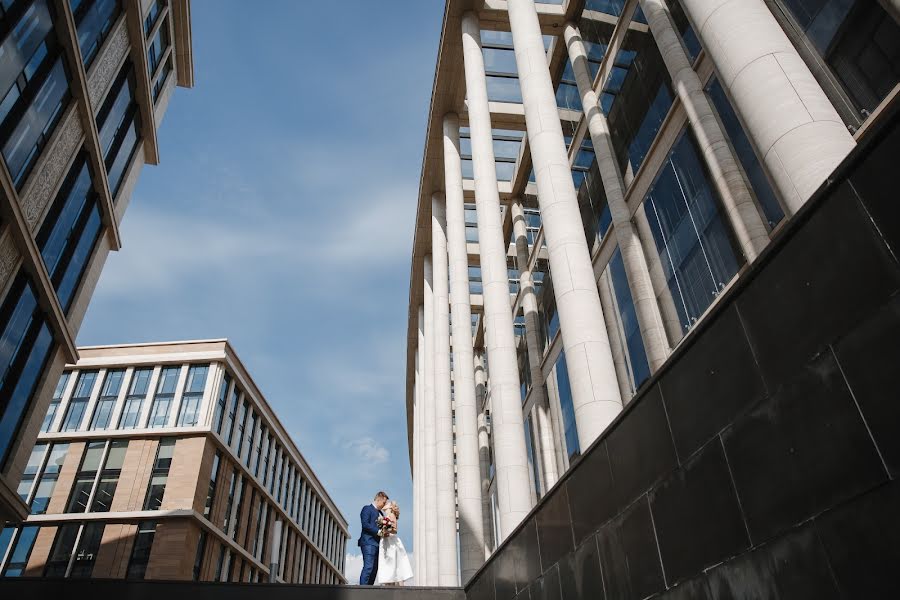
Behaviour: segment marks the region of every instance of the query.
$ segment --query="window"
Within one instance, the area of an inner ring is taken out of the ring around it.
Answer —
[[[217,481],[219,476],[221,459],[222,456],[221,451],[216,450],[211,469],[211,473],[206,500],[204,507],[204,517],[209,518],[211,513],[215,497]]]
[[[157,428],[164,427],[168,424],[169,414],[174,397],[180,371],[180,367],[176,366],[169,366],[161,369],[156,391],[151,407],[149,416],[147,426],[151,428]]]
[[[37,236],[37,243],[63,310],[68,312],[103,228],[97,195],[95,191],[86,151],[80,151],[51,207]]]
[[[30,555],[37,535],[40,528],[39,526],[24,526],[19,529],[16,538],[4,569],[2,573],[2,577],[22,577]],[[9,527],[5,527],[4,532],[8,529],[12,529]]]
[[[34,483],[38,476],[41,466],[46,455],[48,443],[36,443],[32,450],[22,475],[17,491],[19,496],[22,501],[27,503]]]
[[[81,525],[77,523],[68,523],[59,527],[44,569],[43,576],[46,577],[61,578],[67,575],[68,567]]]
[[[238,501],[235,511],[235,520],[239,519],[242,513],[242,509],[246,498],[249,480],[245,478],[241,477],[238,483],[238,489],[237,493]],[[237,540],[238,526],[236,522],[230,535],[233,540]]]
[[[567,454],[570,461],[580,454],[580,445],[577,431],[574,406],[572,398],[571,386],[569,381],[564,351],[561,351],[554,368],[554,374],[558,398],[563,420],[564,432]]]
[[[51,444],[48,457],[31,501],[31,514],[43,514],[47,512],[48,506],[53,494],[58,477],[68,452],[69,447],[69,443]]]
[[[235,466],[232,470],[229,481],[226,508],[224,514],[222,530],[228,534],[230,527],[232,520],[232,510],[238,476],[238,470]],[[217,452],[217,456],[219,456],[220,452]]]
[[[244,431],[247,419],[247,414],[249,411],[249,402],[245,399],[241,406],[237,422],[237,431],[235,439],[236,445],[235,455],[239,458],[241,458],[244,442]]]
[[[226,442],[228,446],[231,446],[233,438],[236,419],[236,414],[238,409],[240,397],[240,391],[236,383],[232,388],[232,395],[227,418],[227,426],[226,428],[228,432]]]
[[[617,322],[619,336],[622,341],[622,348],[629,377],[629,387],[633,394],[650,375],[650,371],[638,321],[620,250],[617,247],[604,274],[611,289],[611,300],[614,306],[614,317]]]
[[[147,394],[152,373],[152,368],[144,368],[140,369],[135,369],[132,375],[128,394],[119,419],[118,429],[132,429],[137,427],[143,402]]]
[[[196,554],[192,572],[192,579],[199,582],[203,559],[205,553],[207,537],[207,533],[206,530],[201,530],[199,536]]]
[[[178,422],[178,426],[195,426],[199,421],[200,406],[202,401],[209,365],[192,365],[189,370],[180,408]]]
[[[245,458],[245,464],[249,470],[253,462],[259,459],[253,455],[256,448],[254,441],[254,437],[257,433],[258,415],[252,409],[248,409],[250,414],[249,421],[249,425],[246,429],[246,442],[247,452]]]
[[[175,439],[171,438],[165,438],[160,440],[153,466],[147,491],[143,505],[143,510],[159,510],[161,506],[166,486],[175,446]]]
[[[110,31],[120,11],[120,0],[70,0],[74,17],[77,27],[78,41],[85,69],[89,67]]]
[[[264,447],[263,464],[262,471],[263,469],[263,486],[267,485],[270,474],[270,455],[274,444],[274,440],[270,432],[266,432],[266,439]]]
[[[63,422],[62,431],[74,431],[79,429],[85,413],[98,373],[98,371],[83,371],[79,373],[73,393],[68,405]]]
[[[104,154],[105,166],[107,170],[110,191],[114,199],[116,198],[127,166],[140,140],[140,118],[137,104],[134,99],[135,78],[132,66],[130,62],[124,66],[97,115],[97,124],[101,148]]]
[[[673,344],[688,331],[735,274],[742,260],[730,230],[722,218],[719,207],[719,201],[691,133],[687,130],[677,141],[649,191],[636,218],[646,219],[652,232],[657,256],[651,258],[659,261],[666,280],[666,288],[655,290],[664,321],[680,323],[680,331],[667,331]]]
[[[117,440],[110,442],[104,466],[101,472],[98,485],[94,494],[90,509],[93,512],[110,512],[112,504],[124,461],[128,445],[128,440]]]
[[[64,372],[59,381],[55,390],[50,404],[41,427],[41,432],[49,432],[55,419],[67,384],[70,376],[70,372]]]
[[[166,0],[155,0],[151,6],[144,20],[144,35],[148,37],[159,16],[164,9],[166,4]]]
[[[217,433],[222,434],[225,429],[223,429],[224,418],[226,413],[225,408],[229,386],[230,386],[231,379],[230,375],[226,372],[223,377],[217,398],[213,420],[214,428]]]
[[[100,395],[95,406],[90,429],[94,430],[99,429],[105,429],[109,426],[116,401],[117,401],[125,371],[124,369],[116,369],[107,371]]]
[[[265,519],[267,510],[267,505],[264,499],[261,496],[258,508],[256,522],[255,536],[252,548],[252,554],[259,559],[261,548],[264,548],[263,533],[266,523]]]
[[[153,39],[149,41],[147,54],[148,62],[148,76],[153,79],[165,53],[169,46],[169,32],[168,21],[164,20],[159,27]]]
[[[137,526],[137,530],[133,547],[126,574],[126,579],[143,579],[145,575],[156,530],[156,521],[140,521]]]
[[[87,444],[84,452],[79,470],[77,474],[64,512],[70,513],[77,512],[86,512],[101,463],[106,445],[106,441],[94,441]]]
[[[268,435],[266,426],[262,423],[260,427],[260,432],[256,439],[256,446],[254,452],[255,460],[253,463],[253,473],[255,477],[258,477],[260,472],[260,466],[263,462],[263,456],[264,446],[263,446],[266,436]]]
[[[83,527],[72,558],[72,565],[70,573],[70,578],[90,578],[92,573],[97,554],[99,550],[105,526],[103,522],[95,522],[93,523],[86,523]]]
[[[0,91],[3,95],[0,105],[0,145],[10,173],[17,189],[21,188],[56,126],[70,97],[67,69],[59,50],[48,0],[37,0],[21,12],[17,24],[11,26],[0,50]],[[4,21],[12,14],[6,13]]]

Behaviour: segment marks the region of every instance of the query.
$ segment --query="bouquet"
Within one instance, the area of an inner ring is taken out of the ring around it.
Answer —
[[[397,534],[397,529],[396,522],[391,517],[385,516],[378,516],[377,522],[379,529],[378,536],[384,538]]]

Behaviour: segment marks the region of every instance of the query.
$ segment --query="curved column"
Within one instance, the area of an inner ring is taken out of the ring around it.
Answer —
[[[534,403],[538,433],[537,439],[540,446],[540,453],[545,492],[555,484],[559,476],[555,458],[554,442],[547,412],[548,404],[541,367],[543,352],[538,335],[540,323],[532,273],[529,267],[529,249],[527,235],[527,225],[521,199],[515,198],[510,204],[522,301],[521,303],[525,321],[525,334],[532,385],[531,395],[535,398]]]
[[[423,260],[424,280],[424,362],[425,366],[423,426],[424,434],[424,460],[423,469],[425,477],[424,521],[425,541],[425,569],[427,585],[438,585],[438,562],[437,513],[437,478],[435,424],[434,354],[434,299],[432,285],[433,278],[432,259],[431,255],[426,255]]]
[[[486,380],[484,364],[483,352],[477,351],[474,357],[474,365],[476,400],[478,408],[478,430],[479,462],[481,482],[482,502],[483,546],[482,552],[485,559],[489,557],[494,547],[494,534],[490,496],[490,436],[488,430],[487,416],[484,411],[484,406],[486,390]]]
[[[682,0],[682,5],[695,27],[695,31],[715,66],[721,82],[742,118],[747,133],[762,158],[789,212],[795,213],[856,144],[831,103],[763,0]]]
[[[442,586],[459,586],[459,581],[457,570],[456,501],[454,485],[453,442],[453,419],[451,399],[448,264],[444,194],[434,194],[432,198],[432,245],[434,312],[434,384],[436,461],[437,477],[436,490],[438,561],[438,584]]]
[[[672,80],[673,85],[684,107],[706,164],[723,205],[724,211],[747,262],[752,262],[769,242],[768,230],[745,177],[708,96],[705,92],[699,77],[693,68],[678,34],[671,22],[668,7],[664,0],[639,0],[649,24],[652,34]]]
[[[456,421],[456,452],[457,492],[459,519],[460,570],[461,580],[464,585],[484,562],[481,482],[480,475],[473,347],[471,324],[471,309],[465,227],[465,215],[459,140],[459,120],[457,115],[450,113],[443,118],[443,146],[445,181],[447,236],[449,261],[453,364],[454,398]]]
[[[533,0],[509,0],[508,9],[516,61],[523,101],[530,150],[535,172],[544,231],[572,394],[578,436],[583,449],[592,443],[621,410],[622,405],[595,277],[583,230],[582,222],[540,28]]]
[[[583,107],[601,179],[614,225],[613,229],[621,253],[641,335],[651,372],[655,372],[668,356],[670,348],[654,293],[650,273],[637,232],[632,224],[630,211],[624,199],[624,186],[613,148],[607,120],[599,108],[599,99],[594,89],[587,58],[587,53],[579,31],[574,24],[570,23],[565,26],[564,36]]]
[[[426,580],[425,557],[425,524],[428,514],[425,505],[424,441],[424,310],[423,306],[419,306],[418,313],[418,336],[416,356],[416,406],[414,416],[414,426],[417,433],[414,437],[414,453],[415,516],[415,533],[414,542],[415,554],[416,569],[415,580],[418,585],[424,585]]]
[[[505,537],[515,528],[531,508],[531,498],[515,343],[506,258],[506,242],[503,233],[484,66],[478,17],[471,11],[462,16],[462,36],[466,86],[472,149],[485,322],[485,344],[490,363],[492,431],[501,536]]]

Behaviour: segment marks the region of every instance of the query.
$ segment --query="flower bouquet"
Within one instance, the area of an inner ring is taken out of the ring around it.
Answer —
[[[396,534],[397,532],[396,522],[391,518],[387,516],[378,516],[377,523],[379,527],[379,537],[385,538]]]

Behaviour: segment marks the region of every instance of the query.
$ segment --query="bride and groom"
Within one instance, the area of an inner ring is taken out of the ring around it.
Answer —
[[[362,554],[363,564],[359,582],[360,585],[400,585],[413,577],[412,569],[406,550],[398,535],[399,506],[382,491],[378,491],[372,503],[363,507],[360,514],[362,532],[358,542]]]

